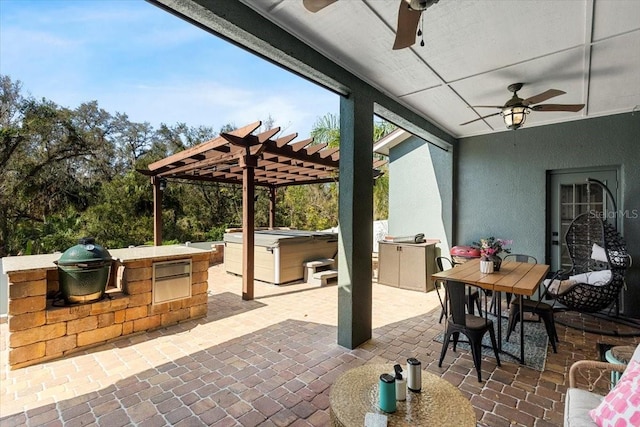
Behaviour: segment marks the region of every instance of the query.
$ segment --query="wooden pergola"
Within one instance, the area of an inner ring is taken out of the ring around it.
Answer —
[[[334,182],[338,180],[339,160],[339,148],[327,148],[325,143],[315,144],[312,138],[294,142],[297,137],[296,133],[275,139],[271,139],[281,131],[279,127],[252,135],[261,125],[259,121],[226,133],[221,133],[218,137],[165,158],[149,165],[147,170],[138,170],[144,174],[150,176],[153,187],[154,203],[154,245],[162,245],[162,192],[167,179],[219,182],[242,185],[243,191],[243,299],[252,300],[254,295],[254,204],[255,186],[262,186],[268,188],[270,197],[269,210],[269,227],[275,227],[276,188],[285,186]],[[377,159],[373,164],[372,180],[381,174],[378,168],[387,161]]]

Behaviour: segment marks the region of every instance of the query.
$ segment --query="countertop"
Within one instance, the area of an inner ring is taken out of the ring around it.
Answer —
[[[178,245],[167,245],[165,246],[146,246],[116,249],[109,249],[109,252],[114,260],[123,262],[137,260],[153,258],[162,258],[186,255],[200,254],[211,251],[197,248]],[[6,274],[12,272],[40,270],[52,270],[57,268],[55,263],[60,257],[62,253],[55,253],[53,254],[33,255],[6,257],[2,259],[3,271]]]
[[[388,240],[381,240],[377,243],[382,244],[401,245],[422,246],[426,246],[433,245],[441,243],[442,242],[438,239],[425,239],[425,242],[420,243],[402,242],[396,242]]]

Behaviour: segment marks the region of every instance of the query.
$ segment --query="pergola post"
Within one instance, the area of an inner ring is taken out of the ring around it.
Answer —
[[[163,191],[160,187],[160,183],[161,179],[155,176],[151,177],[151,181],[153,190],[153,199],[154,207],[153,211],[154,215],[154,246],[162,246],[162,225],[162,201]]]
[[[249,152],[249,147],[247,147],[245,156],[240,158],[239,166],[243,169],[243,244],[243,258],[242,277],[243,283],[242,300],[253,300],[254,296],[254,253],[255,203],[254,198],[255,192],[254,173],[254,169],[257,165],[257,156],[252,156]]]
[[[339,203],[338,308],[338,344],[352,350],[372,337],[372,266],[371,261],[373,246],[373,176],[371,167],[373,156],[372,144],[373,136],[373,101],[363,94],[355,93],[346,98],[340,97],[340,154],[339,177]]]
[[[276,205],[276,187],[271,186],[273,187],[269,187],[269,228],[272,229],[275,227]]]

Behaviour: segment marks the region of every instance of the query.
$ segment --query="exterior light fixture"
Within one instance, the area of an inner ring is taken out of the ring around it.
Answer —
[[[167,187],[167,180],[164,178],[160,178],[159,181],[159,190],[161,191],[165,191]]]
[[[525,122],[527,114],[529,114],[531,110],[527,107],[522,105],[517,105],[513,106],[507,106],[502,110],[501,114],[506,126],[510,129],[515,130],[522,126]]]

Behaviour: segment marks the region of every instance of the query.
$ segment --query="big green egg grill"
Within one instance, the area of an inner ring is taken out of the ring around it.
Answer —
[[[85,303],[97,301],[104,297],[111,269],[112,258],[108,251],[95,243],[95,239],[86,237],[78,240],[78,245],[68,248],[57,261],[60,290],[66,304]]]

